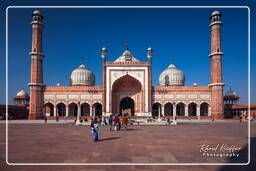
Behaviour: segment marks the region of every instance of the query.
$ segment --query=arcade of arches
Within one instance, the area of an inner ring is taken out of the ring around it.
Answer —
[[[61,102],[55,105],[49,102],[44,105],[44,107],[46,116],[72,116],[76,117],[77,115],[82,116],[102,116],[102,106],[101,104],[97,102],[92,105],[90,105],[87,103],[83,103],[80,105],[77,103],[73,102],[69,104],[65,104]]]
[[[129,114],[130,116],[134,116],[135,113],[142,113],[144,112],[143,105],[143,99],[142,88],[141,84],[138,80],[131,76],[127,75],[126,75],[114,81],[112,88],[112,112],[113,114],[118,113],[124,114],[125,113]]]
[[[201,104],[197,104],[193,102],[187,105],[181,102],[177,103],[176,105],[170,102],[168,102],[163,105],[158,102],[157,102],[152,105],[152,115],[153,117],[164,116],[209,116],[209,112],[210,108],[209,104],[205,102]],[[77,116],[79,111],[79,105],[76,103],[71,103],[67,105],[61,102],[55,105],[53,105],[53,104],[49,102],[45,104],[45,110],[46,116]],[[136,104],[133,98],[129,97],[130,96],[125,96],[119,101],[118,110],[120,110],[116,113],[125,113],[134,116],[137,108],[137,112],[138,110],[138,106],[136,109]],[[96,102],[92,106],[87,103],[82,103],[80,106],[80,115],[78,116],[102,116],[102,106],[101,104]],[[139,104],[140,105],[141,104],[137,102],[137,104]]]
[[[152,105],[152,115],[153,117],[164,116],[209,116],[209,108],[210,108],[209,104],[205,102],[201,104],[197,104],[193,102],[188,104],[187,104],[180,102],[179,103],[175,105],[174,103],[168,102],[163,105],[158,102],[157,102]]]

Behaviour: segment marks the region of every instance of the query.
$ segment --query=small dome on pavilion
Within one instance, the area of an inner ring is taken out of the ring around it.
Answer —
[[[24,96],[22,97],[27,96],[28,96],[27,92],[23,89],[19,91],[16,95],[17,97]]]
[[[230,88],[229,91],[228,90],[225,94],[225,96],[238,96],[237,93]]]
[[[216,10],[212,12],[211,16],[217,15],[221,15],[221,13],[217,10]]]
[[[107,51],[107,48],[106,47],[102,47],[101,51],[102,50],[103,51]]]
[[[33,10],[33,14],[40,15],[41,14],[39,10],[35,10],[34,12]]]

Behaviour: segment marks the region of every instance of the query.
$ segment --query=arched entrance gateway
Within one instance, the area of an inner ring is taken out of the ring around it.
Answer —
[[[120,103],[120,112],[118,113],[125,114],[123,113],[128,114],[131,116],[134,116],[134,101],[133,99],[129,97],[126,97],[122,99]]]
[[[112,90],[112,113],[114,114],[118,113],[122,114],[127,113],[131,116],[135,116],[138,113],[143,113],[143,95],[141,83],[136,79],[133,77],[129,75],[125,75],[118,79],[113,83]]]

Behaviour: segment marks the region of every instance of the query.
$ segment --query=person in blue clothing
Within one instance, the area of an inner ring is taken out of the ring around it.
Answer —
[[[98,141],[99,140],[98,136],[99,130],[99,124],[96,117],[93,119],[92,120],[91,124],[90,128],[91,126],[91,131],[93,135],[93,139],[94,141]]]

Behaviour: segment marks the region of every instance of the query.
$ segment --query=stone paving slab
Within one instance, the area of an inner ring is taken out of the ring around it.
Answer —
[[[129,130],[114,131],[110,132],[107,126],[101,126],[99,136],[101,141],[95,142],[92,141],[92,136],[88,126],[75,126],[70,123],[62,124],[10,124],[8,130],[8,161],[12,163],[91,163],[89,162],[98,163],[103,162],[108,163],[112,162],[117,163],[123,162],[128,163],[173,163],[202,162],[207,163],[222,162],[226,163],[239,162],[246,162],[247,158],[247,123],[232,122],[226,123],[217,122],[215,123],[202,123],[198,124],[194,123],[186,123],[175,126],[129,126]],[[16,170],[21,170],[25,168],[24,170],[58,170],[69,170],[73,167],[79,170],[87,169],[96,170],[118,170],[122,167],[122,170],[167,170],[171,168],[171,170],[202,170],[211,168],[215,170],[222,170],[225,166],[134,166],[46,166],[9,166],[5,164],[5,140],[5,124],[0,124],[0,162],[1,160],[0,170]],[[243,148],[240,152],[240,158],[221,157],[204,157],[199,151],[198,145],[203,143],[214,144],[234,144]],[[256,128],[256,124],[252,124],[252,142],[255,146]]]

